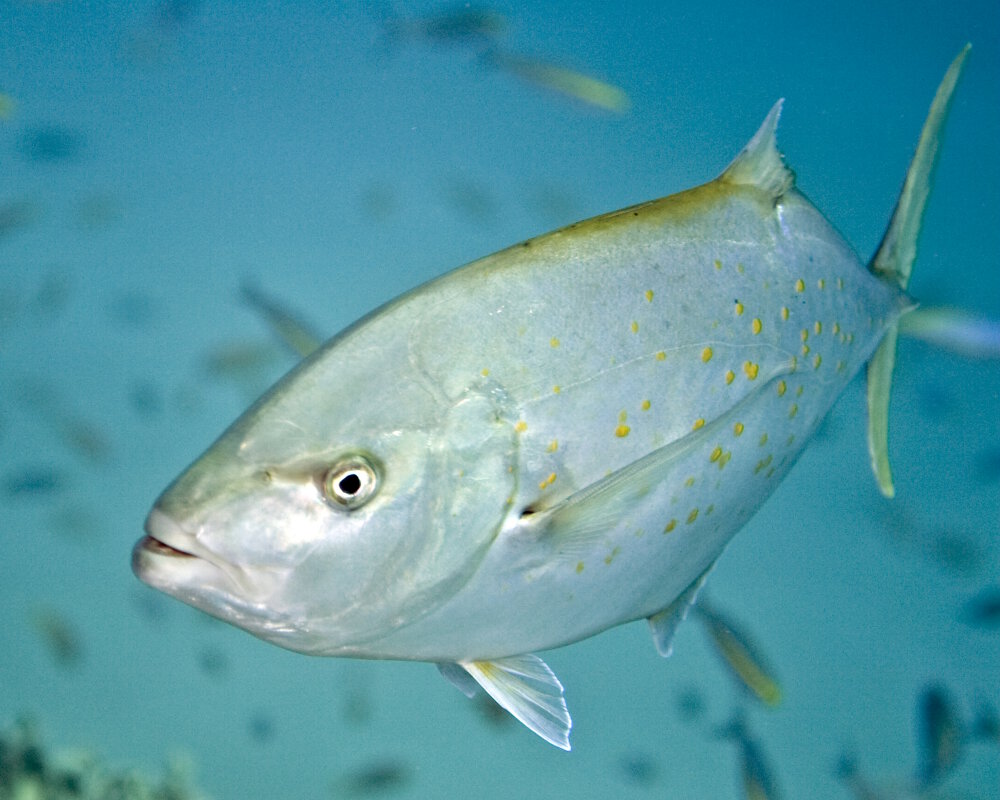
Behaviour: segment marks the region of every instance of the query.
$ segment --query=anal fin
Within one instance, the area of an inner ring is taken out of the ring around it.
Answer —
[[[674,637],[679,626],[687,617],[716,562],[715,561],[700,575],[665,609],[653,615],[648,618],[656,648],[659,654],[664,657],[668,657],[672,654]]]

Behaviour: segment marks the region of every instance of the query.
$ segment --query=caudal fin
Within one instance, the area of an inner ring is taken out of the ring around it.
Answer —
[[[917,241],[940,145],[944,125],[955,89],[971,46],[967,43],[947,70],[934,98],[892,218],[882,241],[868,267],[872,272],[903,290],[907,287],[917,247]],[[893,323],[868,365],[867,374],[868,417],[868,440],[871,465],[880,489],[886,497],[893,497],[894,490],[888,455],[888,408],[898,329]]]

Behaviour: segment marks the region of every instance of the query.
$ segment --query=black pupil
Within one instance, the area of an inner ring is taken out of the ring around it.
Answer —
[[[357,494],[361,487],[361,480],[357,473],[351,472],[344,476],[338,483],[338,487],[344,495],[351,496]]]

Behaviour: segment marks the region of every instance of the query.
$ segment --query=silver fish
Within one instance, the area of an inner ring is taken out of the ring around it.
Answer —
[[[905,292],[942,127],[968,47],[952,63],[938,91],[886,236],[867,268],[815,207],[799,192],[774,143],[781,101],[722,175],[703,186],[566,227],[467,265],[396,299],[335,336],[271,389],[159,497],[133,552],[133,569],[143,581],[274,644],[306,654],[429,661],[468,694],[480,687],[546,741],[568,750],[571,723],[559,680],[533,652],[574,642],[627,622],[648,617],[659,652],[669,654],[673,632],[726,544],[780,483],[850,378],[868,363],[869,435],[873,466],[882,491],[891,495],[886,418],[898,318],[914,305]]]

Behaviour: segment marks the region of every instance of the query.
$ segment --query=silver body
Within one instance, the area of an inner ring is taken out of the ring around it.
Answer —
[[[673,634],[722,549],[778,485],[848,381],[868,362],[869,444],[873,469],[882,492],[893,492],[887,454],[887,412],[898,317],[913,306],[905,292],[944,120],[968,47],[955,60],[938,90],[884,242],[867,268],[809,200],[798,193],[774,143],[780,102],[722,176],[700,187],[580,223],[522,243],[445,275],[380,308],[330,340],[256,403],[160,497],[133,552],[133,568],[144,581],[275,644],[308,654],[433,661],[467,694],[478,684],[527,726],[553,744],[568,749],[571,722],[558,678],[531,651],[565,645],[634,619],[649,618],[659,652],[669,655]]]
[[[709,566],[784,476],[839,393],[870,355],[904,305],[902,295],[869,273],[841,237],[805,198],[792,189],[776,205],[762,188],[716,183],[567,228],[489,256],[409,293],[335,337],[240,419],[158,502],[157,511],[193,535],[228,579],[166,590],[283,647],[315,654],[446,661],[482,660],[562,645],[661,610]],[[622,508],[608,497],[609,517],[596,529],[551,530],[522,511],[548,508],[683,437],[698,440],[644,496]],[[357,512],[344,513],[325,504],[313,477],[342,454],[358,450],[373,455],[384,468],[379,496]]]

